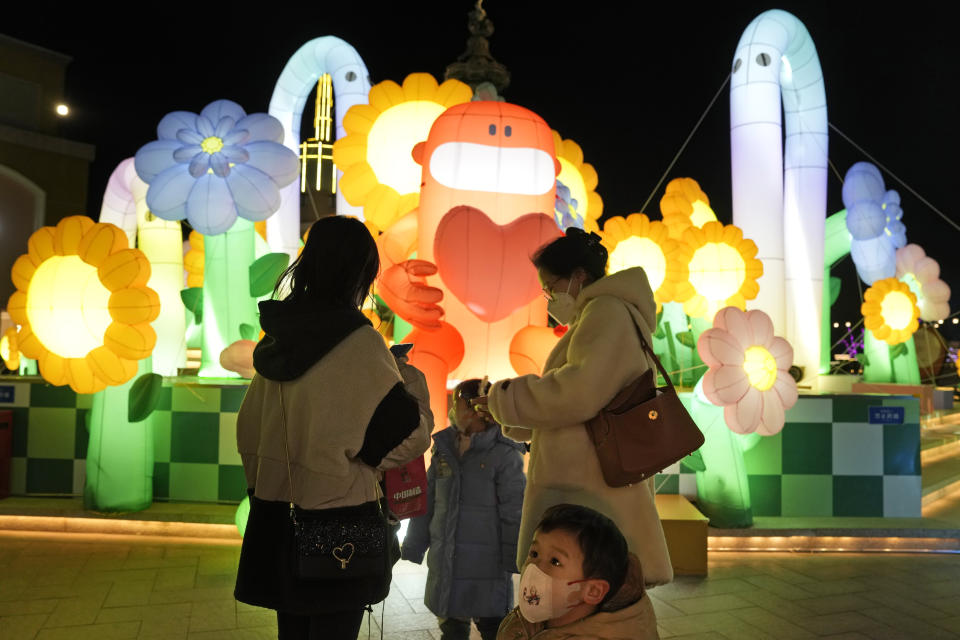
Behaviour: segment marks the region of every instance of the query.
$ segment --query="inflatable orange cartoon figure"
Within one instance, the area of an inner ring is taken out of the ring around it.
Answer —
[[[559,165],[550,128],[539,115],[510,103],[480,101],[456,105],[443,112],[434,123],[426,141],[415,145],[413,157],[423,168],[419,208],[393,224],[379,239],[384,268],[380,279],[380,294],[392,309],[416,328],[408,340],[415,344],[410,360],[427,374],[434,412],[437,417],[446,415],[446,378],[488,377],[492,380],[516,375],[510,357],[539,361],[542,355],[524,353],[523,342],[514,339],[530,326],[546,332],[546,301],[530,258],[537,248],[561,234],[552,216]],[[405,259],[416,250],[418,259]]]

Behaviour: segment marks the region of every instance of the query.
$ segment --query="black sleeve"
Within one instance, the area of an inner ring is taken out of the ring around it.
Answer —
[[[403,383],[397,383],[384,397],[376,408],[367,428],[362,446],[356,457],[371,467],[377,467],[385,456],[413,433],[419,425],[420,417],[418,401],[404,388]]]

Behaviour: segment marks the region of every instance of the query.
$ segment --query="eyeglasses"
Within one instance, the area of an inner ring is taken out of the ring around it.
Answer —
[[[552,301],[554,298],[554,288],[559,281],[564,279],[561,277],[557,277],[551,282],[547,284],[542,287],[542,291],[544,296],[548,301]]]

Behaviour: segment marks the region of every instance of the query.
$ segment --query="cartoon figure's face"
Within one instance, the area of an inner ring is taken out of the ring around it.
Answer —
[[[455,106],[444,112],[433,125],[428,140],[414,150],[415,159],[423,164],[434,181],[450,189],[530,195],[542,195],[553,189],[560,165],[556,159],[552,134],[545,121],[533,112],[513,104],[496,102],[472,102]]]
[[[525,588],[523,591],[523,597],[528,604],[535,605],[540,605],[540,595],[538,591],[534,588]]]

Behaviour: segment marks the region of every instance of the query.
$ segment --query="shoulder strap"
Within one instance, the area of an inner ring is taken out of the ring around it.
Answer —
[[[282,382],[278,382],[279,394],[279,400],[281,420],[284,434],[284,442],[286,458],[286,463],[288,479],[288,485],[290,496],[290,508],[293,509],[295,501],[294,498],[292,482],[292,476],[290,467],[290,463],[287,428],[285,418],[285,413],[282,390]]]
[[[671,378],[663,366],[660,360],[653,351],[645,339],[638,323],[635,320],[633,323],[641,343],[642,348],[646,354],[650,356],[654,362],[657,368],[668,386],[673,389],[674,385]],[[630,314],[633,320],[633,315],[628,306],[627,309]]]

